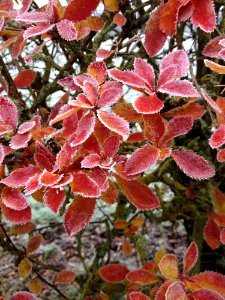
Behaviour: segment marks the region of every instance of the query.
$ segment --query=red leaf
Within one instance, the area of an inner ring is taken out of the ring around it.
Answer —
[[[157,162],[158,156],[158,149],[155,147],[150,145],[146,145],[134,151],[130,158],[126,161],[125,165],[125,169],[128,175],[133,175],[138,174],[146,170],[152,166]]]
[[[84,197],[96,197],[100,196],[101,192],[96,182],[89,177],[83,172],[80,171],[80,172],[74,174],[73,178],[73,182],[70,184],[72,188],[73,192],[77,193],[83,196]]]
[[[151,96],[139,96],[139,97],[135,99],[133,106],[135,110],[139,113],[146,114],[153,114],[158,112],[164,107],[164,103],[155,95]]]
[[[130,292],[127,296],[127,300],[148,300],[151,299],[144,294],[138,291],[133,291],[135,292]]]
[[[64,226],[66,231],[70,236],[76,234],[86,226],[89,222],[95,210],[96,200],[92,198],[84,198],[80,196],[77,196],[73,201],[68,208],[64,216]]]
[[[158,199],[153,193],[151,189],[144,184],[140,182],[133,180],[129,181],[125,180],[118,176],[116,176],[118,182],[120,186],[122,191],[129,201],[136,207],[141,210],[146,210],[153,209],[159,207],[160,203]]]
[[[161,115],[159,114],[154,114],[150,115],[145,115],[143,116],[144,124],[144,133],[146,138],[155,145],[158,145],[160,140],[165,132],[165,126],[164,121]]]
[[[18,187],[26,185],[26,184],[32,176],[33,176],[39,173],[40,169],[32,165],[29,166],[24,168],[21,168],[14,171],[6,178],[2,180],[2,183],[11,187],[18,188]]]
[[[177,151],[172,151],[172,156],[181,170],[188,176],[197,179],[201,180],[202,179],[207,179],[214,176],[215,175],[215,171],[214,170],[208,163],[204,158],[189,150],[175,150]]]
[[[178,265],[178,261],[176,256],[171,254],[165,254],[160,261],[158,266],[159,266],[160,271],[164,277],[165,277],[168,279],[175,280],[177,279],[179,274]]]
[[[220,230],[218,226],[214,221],[212,216],[209,216],[206,224],[204,230],[204,238],[209,246],[213,249],[215,249],[219,247],[220,243]]]
[[[147,23],[145,30],[145,35],[144,46],[148,55],[150,56],[154,56],[160,51],[164,44],[166,40],[166,34],[163,33],[160,28],[160,17],[163,6],[159,6],[156,11],[152,14],[148,22]]]
[[[129,272],[129,270],[126,266],[118,264],[109,264],[99,269],[99,274],[104,281],[112,283],[119,283],[125,281],[126,277],[126,276]]]
[[[197,291],[193,293],[192,292],[192,296],[193,296],[195,300],[224,300],[224,297],[223,297],[219,294],[210,290],[206,289],[201,289]]]
[[[198,27],[198,26],[203,30],[207,32],[211,32],[215,30],[214,29],[216,24],[216,16],[214,8],[214,5],[212,0],[204,0],[203,2],[199,2],[199,0],[192,0],[192,2],[194,6],[194,10],[192,16],[192,21],[195,26]]]
[[[177,80],[169,82],[168,82],[159,88],[158,90],[163,93],[167,93],[173,96],[188,97],[199,97],[199,94],[195,88],[192,84],[192,83],[186,80]]]
[[[222,126],[221,124],[212,135],[209,140],[209,144],[211,147],[212,148],[217,148],[221,146],[225,143],[225,126],[223,123]]]
[[[10,187],[4,187],[4,188],[1,195],[3,204],[9,208],[15,210],[24,210],[28,205],[26,198],[23,193],[18,190],[15,189]]]
[[[57,183],[62,179],[63,175],[64,174],[58,174],[44,170],[40,176],[39,179],[40,184],[48,187],[51,186],[52,186]]]
[[[55,188],[49,188],[45,193],[43,198],[46,205],[48,207],[56,214],[60,213],[59,212],[59,210],[65,198],[66,194],[64,189],[62,190]]]
[[[184,284],[178,281],[179,282],[175,282],[170,285],[166,292],[165,299],[168,300],[186,300],[188,299],[184,288]]]
[[[29,206],[22,210],[14,210],[7,207],[2,203],[1,206],[2,211],[6,219],[15,224],[24,224],[30,221],[31,219],[31,210]]]
[[[225,244],[225,229],[224,227],[221,231],[220,235],[220,239],[221,243]]]
[[[155,300],[166,300],[165,296],[167,291],[169,287],[172,283],[171,281],[167,281],[165,282],[160,286],[156,295],[156,296]]]
[[[99,84],[101,84],[106,80],[107,74],[107,68],[105,63],[103,62],[94,62],[90,64],[87,70],[87,73],[92,76],[97,80]]]
[[[16,127],[18,119],[18,114],[17,109],[15,105],[12,101],[5,97],[0,96],[0,116],[1,124],[10,126],[13,130]]]
[[[122,27],[123,26],[126,24],[127,20],[123,14],[117,13],[118,14],[114,15],[113,20],[113,22],[117,25]]]
[[[14,294],[11,298],[11,300],[37,300],[37,298],[32,294],[25,291],[20,291],[22,292],[18,292]]]
[[[204,272],[191,277],[191,281],[193,281],[198,284],[202,286],[202,288],[209,289],[215,292],[221,294],[224,298],[225,296],[225,275],[220,274],[215,272],[210,271],[206,271]]]
[[[215,187],[211,187],[210,190],[210,194],[212,201],[214,209],[215,212],[221,214],[225,214],[225,194],[219,190],[219,189]]]
[[[224,162],[225,160],[225,149],[220,149],[222,150],[219,150],[217,154],[217,158],[218,162]]]
[[[74,22],[78,22],[83,20],[89,17],[92,13],[97,7],[100,1],[101,0],[86,0],[85,2],[82,0],[72,0],[68,5],[65,10],[64,17],[64,19],[67,19]]]
[[[43,240],[43,238],[41,234],[37,234],[31,237],[30,238],[28,242],[26,247],[26,251],[27,255],[28,255],[36,251],[40,246]]]
[[[120,141],[117,136],[112,136],[105,140],[107,141],[105,141],[103,146],[104,152],[104,156],[108,157],[112,157],[118,152],[120,144]]]
[[[64,19],[66,20],[60,20],[62,21],[58,22],[56,26],[59,34],[62,38],[68,41],[73,41],[78,39],[78,36],[76,28],[74,27],[74,23],[71,21]]]
[[[142,269],[138,269],[130,272],[126,275],[126,279],[130,281],[139,285],[144,286],[150,284],[155,283],[159,281],[159,278],[147,271]]]
[[[166,83],[174,81],[176,78],[176,76],[177,70],[175,66],[171,65],[172,66],[169,66],[162,70],[161,71],[159,75],[157,86],[157,90],[164,86]]]
[[[68,283],[72,282],[75,278],[75,273],[71,271],[65,270],[63,270],[61,271],[54,276],[53,283],[56,284],[61,284]]]
[[[55,25],[56,24],[39,24],[41,25],[33,26],[24,31],[24,35],[23,36],[25,39],[45,33],[51,30],[52,30]]]
[[[169,0],[163,7],[160,17],[160,28],[165,34],[169,36],[173,36],[176,32],[176,27],[178,19],[178,12],[180,8],[181,4],[180,0]]]
[[[95,124],[95,116],[91,113],[88,114],[81,119],[80,119],[78,123],[76,132],[72,135],[71,140],[71,146],[73,147],[79,145],[83,143],[87,140],[94,130]]]
[[[186,251],[184,255],[183,262],[183,271],[184,273],[188,273],[194,266],[196,263],[198,259],[198,248],[196,243],[194,242],[192,242]]]
[[[160,66],[160,70],[161,72],[168,68],[168,67],[172,66],[176,68],[175,78],[178,78],[186,76],[189,66],[189,60],[187,55],[185,51],[183,50],[178,50],[171,52],[163,58]]]
[[[123,136],[125,135],[125,136],[129,135],[129,123],[122,118],[113,113],[111,113],[104,111],[98,111],[97,116],[98,114],[98,118],[104,126],[113,131]]]

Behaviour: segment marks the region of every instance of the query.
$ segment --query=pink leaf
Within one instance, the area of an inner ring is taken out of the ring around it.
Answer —
[[[134,63],[134,72],[140,76],[146,83],[149,87],[152,92],[154,92],[154,86],[155,76],[153,67],[142,59],[143,58],[135,58]]]
[[[49,23],[50,21],[50,20],[47,14],[42,12],[35,11],[35,12],[24,13],[17,16],[16,19],[18,21],[22,21],[28,23]]]
[[[31,134],[29,133],[25,133],[23,134],[18,134],[14,135],[10,142],[10,147],[13,149],[17,149],[26,148],[31,138]]]
[[[104,107],[111,106],[114,104],[122,97],[123,93],[122,87],[120,83],[119,82],[109,81],[100,87],[100,97],[98,101],[97,102],[97,107]]]
[[[221,295],[214,291],[212,291],[209,289],[201,289],[197,291],[193,293],[192,292],[192,296],[193,296],[195,300],[224,300],[224,296],[223,298]]]
[[[222,126],[221,124],[212,135],[209,140],[209,144],[211,147],[212,148],[217,148],[221,146],[225,143],[225,126],[223,123]]]
[[[57,29],[60,36],[64,39],[68,41],[72,41],[77,40],[77,32],[74,26],[74,23],[68,20],[62,20],[56,24]]]
[[[112,51],[101,48],[97,50],[96,55],[98,58],[102,59],[106,59],[111,56],[113,52]]]
[[[188,299],[184,288],[184,284],[183,283],[178,281],[179,282],[175,282],[170,285],[166,292],[165,299],[168,300],[186,300]]]
[[[165,56],[162,61],[160,66],[160,70],[161,72],[167,68],[171,66],[175,67],[176,69],[176,76],[174,77],[178,78],[186,76],[189,66],[189,60],[187,55],[185,51],[183,50],[178,50],[174,51]]]
[[[80,119],[78,123],[76,132],[72,135],[71,140],[71,146],[73,147],[79,145],[87,140],[94,130],[95,124],[95,116],[91,113],[88,114],[81,119]]]
[[[39,173],[39,168],[35,167],[37,166],[30,165],[30,166],[18,169],[10,173],[10,175],[6,178],[2,180],[2,183],[11,187],[18,188],[18,187],[26,185],[30,178],[36,174]]]
[[[128,175],[133,175],[138,174],[146,170],[152,166],[157,162],[158,156],[158,149],[155,147],[150,145],[146,145],[134,151],[130,158],[126,161],[125,166],[125,171],[126,169]]]
[[[105,126],[109,129],[123,136],[125,136],[129,135],[129,123],[122,118],[113,113],[111,113],[104,111],[98,111],[97,116],[98,114],[98,118],[104,126]]]
[[[151,189],[144,184],[140,182],[133,180],[129,181],[125,180],[118,176],[116,176],[116,178],[123,193],[132,204],[136,207],[141,210],[146,210],[153,209],[159,207],[160,203],[158,199],[154,194]]]
[[[122,71],[118,69],[114,68],[114,69],[109,70],[109,75],[114,79],[130,86],[136,88],[140,88],[144,89],[146,85],[144,80],[137,74],[132,71]]]
[[[7,207],[14,210],[24,210],[28,205],[26,198],[23,193],[20,192],[20,191],[10,187],[4,187],[4,188],[1,195],[3,204]]]
[[[171,120],[169,122],[167,126],[167,130],[165,134],[162,138],[160,142],[161,147],[167,142],[178,136],[183,135],[189,132],[191,129],[193,125],[193,120],[191,117],[187,116],[181,116],[179,117],[175,117]]]
[[[67,233],[71,236],[78,233],[81,230],[88,224],[91,218],[94,213],[96,204],[96,200],[92,198],[84,198],[80,196],[77,196],[73,201],[68,208],[64,216],[64,227]]]
[[[22,123],[19,127],[17,133],[19,134],[23,134],[28,132],[35,127],[36,124],[35,121],[29,121]]]
[[[163,93],[167,93],[173,96],[188,97],[199,97],[199,94],[195,88],[192,84],[192,83],[186,80],[174,80],[176,81],[168,82],[159,88],[158,90]]]
[[[2,144],[0,144],[0,166],[3,162],[5,157],[5,153],[4,148]]]
[[[98,271],[100,276],[104,281],[112,283],[119,283],[125,281],[126,277],[126,276],[129,272],[129,270],[126,266],[118,264],[109,264],[99,269],[99,271]]]
[[[95,153],[91,154],[85,157],[83,161],[82,159],[81,166],[83,168],[93,168],[99,166],[101,162],[101,157],[97,154],[93,154]]]
[[[214,109],[216,113],[223,114],[223,112],[216,102],[204,91],[206,90],[201,89],[202,93],[204,97],[204,98],[210,106]]]
[[[145,30],[145,35],[144,46],[147,53],[150,57],[155,55],[160,51],[164,44],[166,40],[166,36],[160,28],[160,17],[163,6],[159,6],[155,12],[151,15],[149,20],[147,23]]]
[[[32,294],[25,291],[20,291],[22,292],[18,292],[13,295],[10,300],[37,300],[37,298]]]
[[[184,273],[188,273],[194,266],[196,263],[198,259],[198,248],[196,243],[194,242],[192,242],[186,251],[184,255],[183,262],[183,271]]]
[[[207,44],[202,53],[203,53],[203,55],[211,57],[216,57],[220,58],[220,53],[222,49],[223,51],[223,46],[219,42],[225,38],[225,35],[220,35],[213,39]]]
[[[39,24],[41,25],[33,26],[24,31],[24,36],[23,34],[24,39],[27,39],[34,36],[40,35],[49,31],[52,30],[55,25],[56,24]]]
[[[177,71],[175,66],[172,65],[162,70],[161,71],[159,75],[159,77],[157,85],[157,90],[164,86],[167,83],[175,80],[176,78],[176,73]]]
[[[192,21],[195,26],[198,27],[198,26],[203,30],[207,32],[211,32],[215,30],[214,29],[216,24],[216,16],[214,8],[214,5],[212,0],[205,0],[201,3],[200,4],[199,0],[192,0],[192,2],[194,6],[194,10],[192,16]]]
[[[215,175],[215,171],[208,163],[204,158],[189,150],[175,150],[177,151],[172,151],[172,156],[182,171],[188,176],[197,179],[201,180],[202,179],[207,179],[214,176]]]
[[[60,207],[62,204],[64,200],[66,195],[65,190],[62,190],[54,188],[49,188],[45,193],[43,198],[46,205],[48,207],[56,214],[60,213],[59,212]]]
[[[65,88],[69,89],[70,90],[81,91],[81,88],[77,85],[74,83],[74,79],[73,76],[70,76],[66,77],[57,81],[57,83],[64,87]]]
[[[15,105],[12,101],[5,97],[0,96],[0,124],[11,126],[13,130],[16,127],[18,119],[18,114],[17,109]]]
[[[158,112],[164,107],[164,103],[155,95],[151,96],[139,96],[139,97],[135,99],[133,106],[135,110],[139,113],[146,114],[154,114]]]

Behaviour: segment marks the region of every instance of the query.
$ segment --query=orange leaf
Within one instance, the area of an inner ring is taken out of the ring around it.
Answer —
[[[163,256],[159,263],[159,268],[163,276],[167,278],[168,279],[172,280],[176,280],[179,274],[177,257],[176,256],[171,254],[166,254],[168,255]]]
[[[126,275],[129,273],[129,269],[126,266],[118,264],[109,264],[99,269],[99,274],[104,281],[113,283],[117,283],[122,282],[126,279]]]
[[[143,286],[150,284],[155,283],[159,281],[159,278],[147,271],[142,269],[140,269],[132,271],[127,274],[126,279],[132,282],[140,285]]]
[[[105,9],[111,12],[115,12],[119,10],[119,1],[117,0],[104,0],[104,3]]]
[[[127,241],[129,240],[124,239],[123,241],[122,248],[123,253],[127,255],[128,256],[130,256],[132,253],[132,249],[131,244]]]
[[[30,70],[23,70],[15,77],[14,82],[17,88],[24,88],[30,85],[35,81],[36,73],[34,71]]]
[[[125,220],[116,220],[114,223],[114,228],[117,229],[123,229],[127,227],[129,223]]]
[[[225,74],[225,66],[220,65],[209,60],[205,59],[204,61],[205,65],[213,71],[220,74]]]
[[[32,278],[29,282],[29,289],[33,294],[37,295],[41,293],[43,287],[42,282],[38,277],[34,277],[36,278]]]

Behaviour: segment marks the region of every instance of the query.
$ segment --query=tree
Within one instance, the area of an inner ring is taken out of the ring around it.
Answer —
[[[45,298],[43,291],[47,285],[55,299],[111,299],[144,300],[203,299],[222,300],[225,296],[225,276],[213,267],[209,272],[204,263],[204,255],[206,247],[221,258],[225,242],[225,188],[224,184],[225,140],[225,102],[224,93],[225,55],[225,8],[223,0],[170,0],[166,1],[126,0],[70,0],[66,6],[62,6],[59,0],[52,0],[39,9],[35,1],[23,0],[20,8],[15,8],[12,0],[3,0],[0,4],[0,29],[1,41],[0,52],[1,83],[0,110],[0,144],[1,240],[3,249],[15,256],[19,275],[24,281],[23,291],[18,290],[12,295],[3,294],[14,300],[23,299],[32,300],[39,296]],[[35,254],[43,243],[42,229],[63,225],[65,232],[77,241],[77,254],[85,271],[75,275],[76,270],[58,269],[42,260],[43,256]],[[148,221],[157,224],[168,221],[175,225],[179,220],[183,221],[188,235],[189,246],[184,254],[182,269],[177,255],[164,253],[166,249],[158,249],[154,258],[149,256],[144,235]],[[95,223],[100,224],[106,241],[96,246],[94,259],[88,263],[82,236]],[[35,225],[32,218],[32,204],[38,201],[64,221],[43,226],[41,219]],[[139,260],[139,267],[135,269],[120,262],[120,251],[128,257],[135,252]],[[122,237],[123,243],[116,259],[111,259],[112,242],[117,236]],[[76,289],[67,291],[58,285],[63,284],[74,287],[76,279]],[[14,238],[22,235],[25,241],[22,248]],[[99,209],[103,215],[95,221],[90,221]],[[173,196],[168,202],[168,190]],[[50,276],[46,270],[54,271]],[[216,262],[211,256],[211,262]]]

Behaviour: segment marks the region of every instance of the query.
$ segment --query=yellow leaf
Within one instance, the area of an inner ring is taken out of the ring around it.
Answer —
[[[32,270],[32,264],[29,259],[25,258],[20,262],[20,263],[18,267],[18,270],[20,277],[24,279],[28,277],[30,274]]]
[[[33,294],[37,295],[41,293],[43,285],[42,284],[41,280],[37,277],[34,278],[29,281],[29,289]]]

